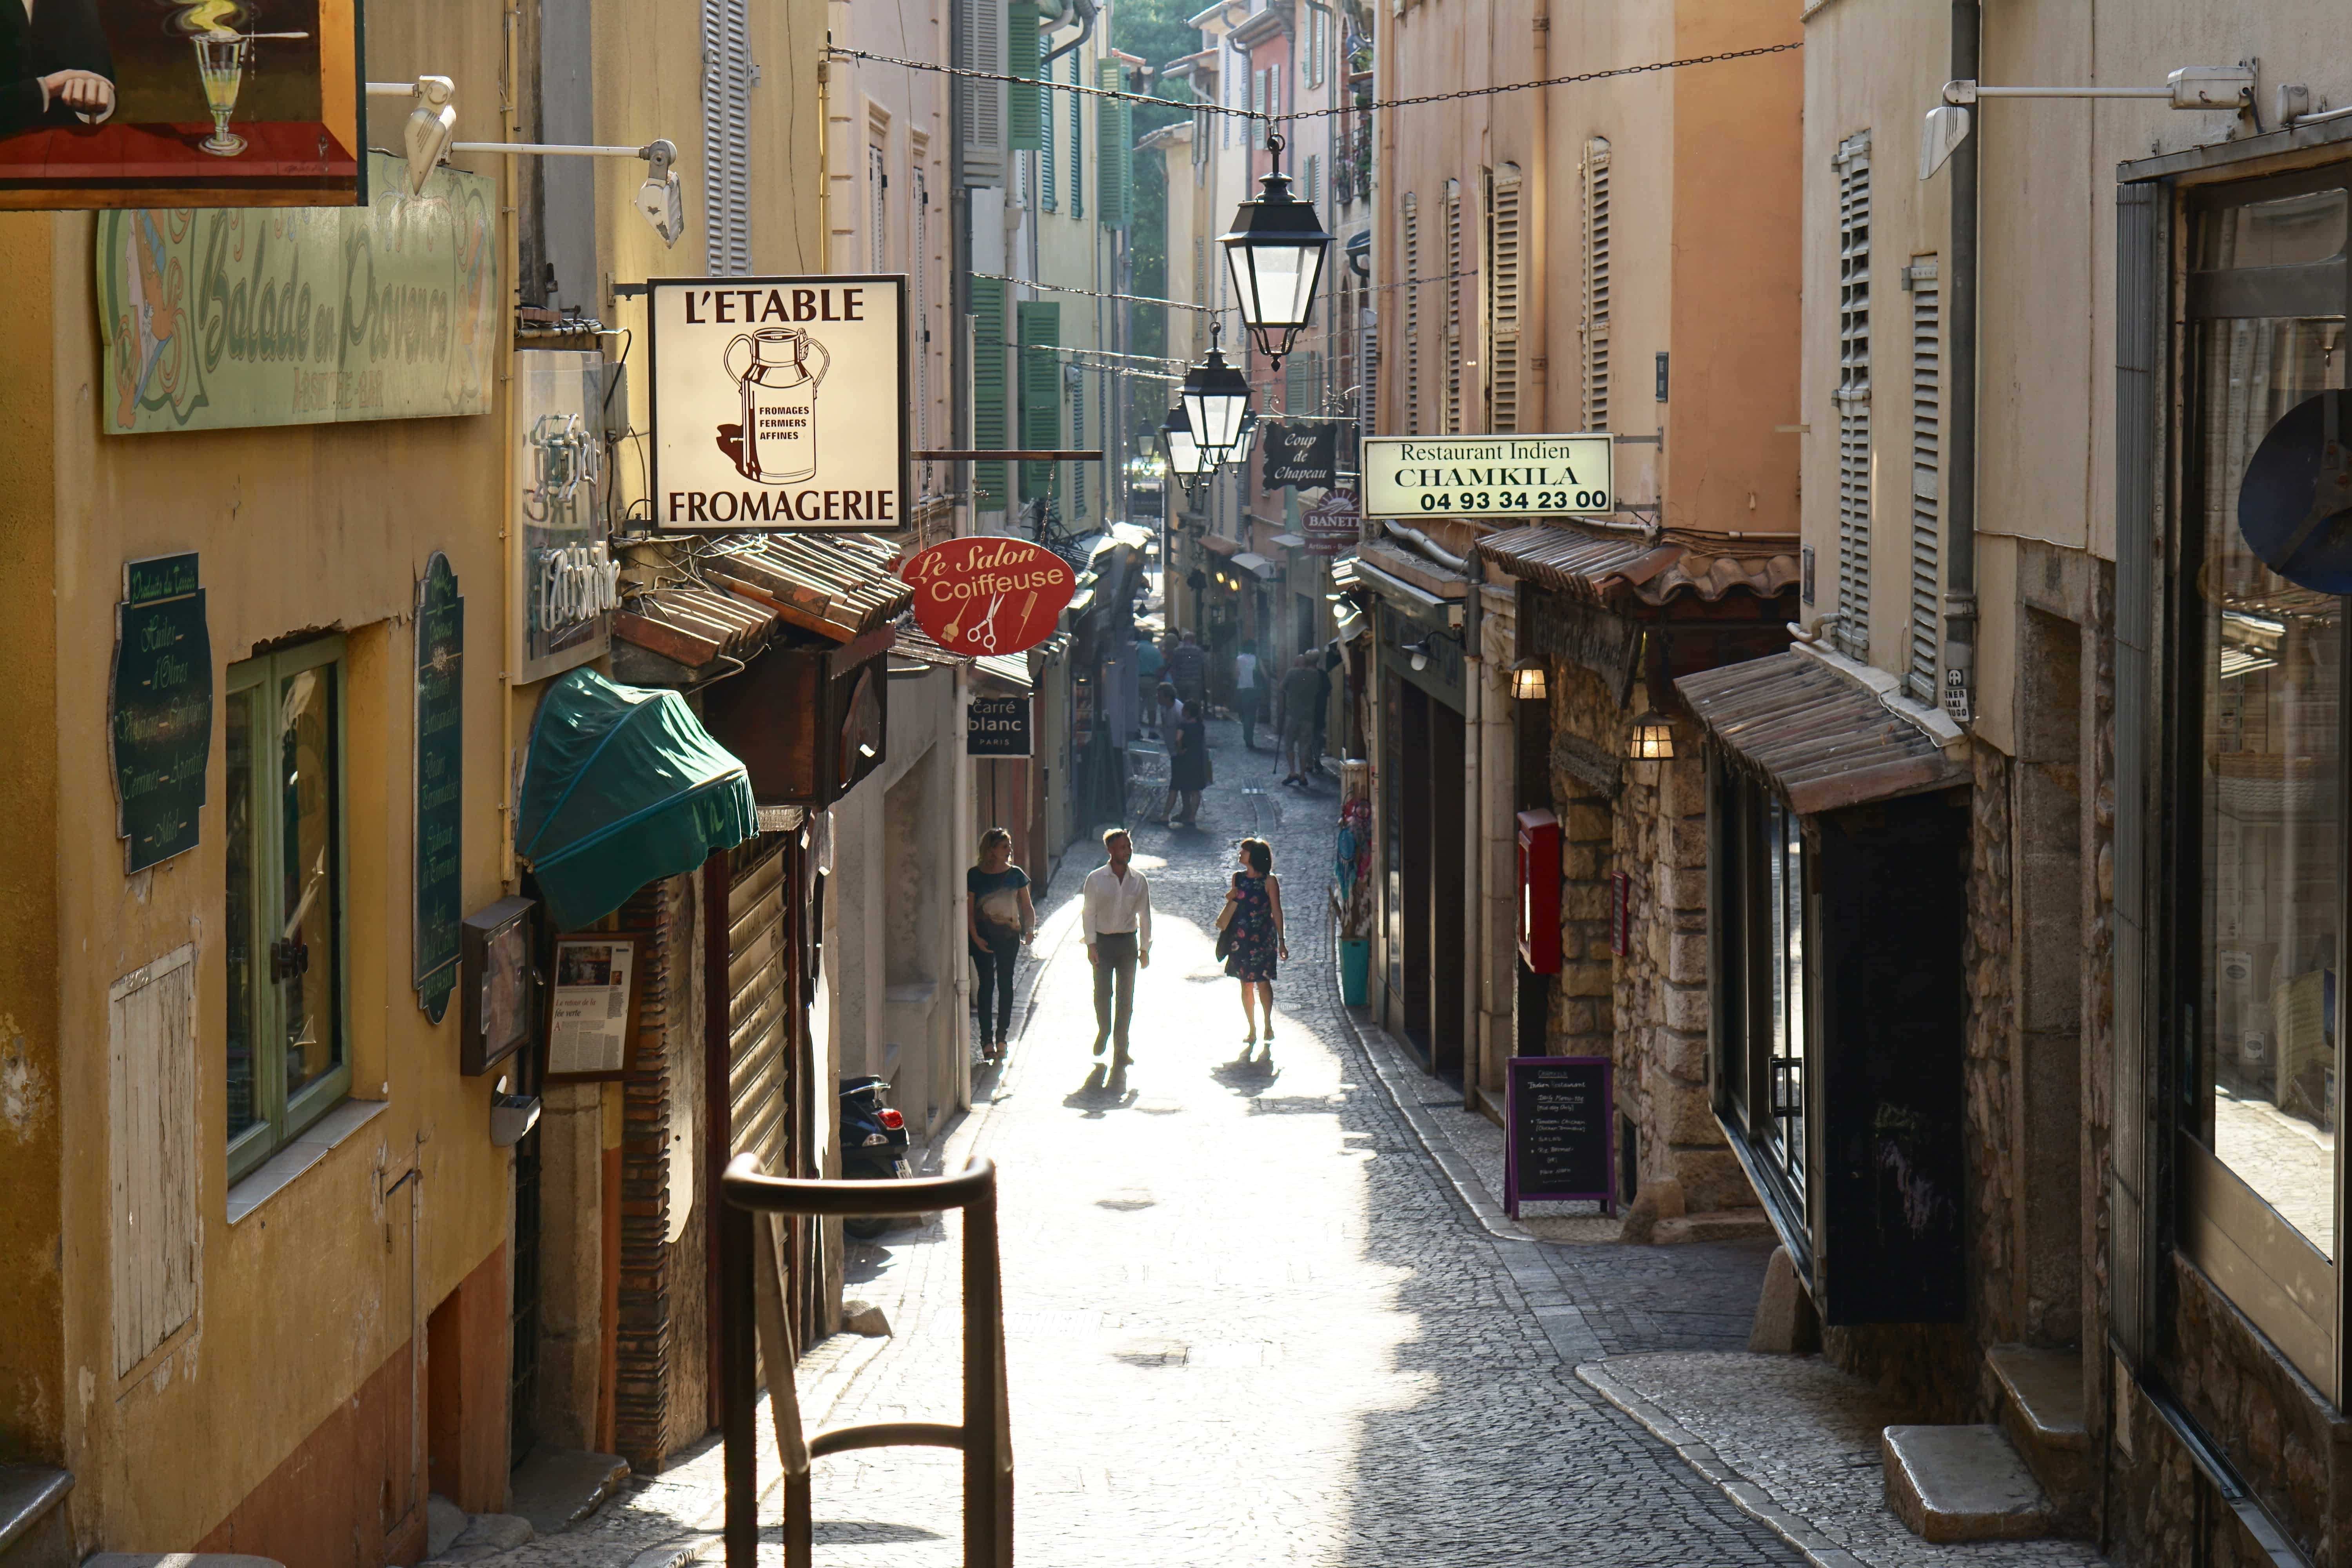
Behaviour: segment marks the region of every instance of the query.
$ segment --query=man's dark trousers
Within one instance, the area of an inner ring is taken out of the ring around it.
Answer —
[[[1123,1058],[1129,1055],[1129,1039],[1138,955],[1137,935],[1133,932],[1101,932],[1096,937],[1097,957],[1094,972],[1094,1003],[1097,1026],[1097,1046],[1106,1037],[1113,1038],[1117,1056]],[[1116,983],[1116,1010],[1113,998],[1114,979]]]

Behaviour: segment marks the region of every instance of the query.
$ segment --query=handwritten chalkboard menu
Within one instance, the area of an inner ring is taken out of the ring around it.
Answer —
[[[1506,1208],[1515,1218],[1521,1201],[1598,1200],[1612,1215],[1615,1211],[1612,1180],[1613,1096],[1611,1062],[1606,1058],[1511,1058],[1507,1064]]]
[[[423,1009],[436,1025],[443,1017],[457,980],[460,951],[462,775],[462,661],[464,644],[464,604],[455,574],[444,554],[436,552],[417,584],[415,625],[415,812],[413,979]]]
[[[205,794],[213,702],[213,672],[204,591],[198,584],[198,556],[191,553],[127,563],[124,595],[120,609],[110,708],[110,742],[118,788],[118,834],[127,841],[126,869],[134,873],[195,847]]]

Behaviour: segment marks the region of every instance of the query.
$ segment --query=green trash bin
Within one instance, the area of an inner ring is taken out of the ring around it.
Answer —
[[[1339,942],[1339,967],[1343,1001],[1346,1005],[1358,1006],[1366,1005],[1370,956],[1370,942],[1366,938],[1344,939]]]

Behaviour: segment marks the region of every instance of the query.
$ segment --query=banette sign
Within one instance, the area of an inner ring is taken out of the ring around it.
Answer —
[[[1602,515],[1614,511],[1612,437],[1600,433],[1546,436],[1418,437],[1371,437],[1363,442],[1361,481],[1364,516],[1405,519],[1423,515],[1528,518]]]
[[[909,466],[907,435],[904,278],[829,276],[654,280],[650,285],[654,526],[664,531],[772,530],[808,531],[890,530],[903,526]]]

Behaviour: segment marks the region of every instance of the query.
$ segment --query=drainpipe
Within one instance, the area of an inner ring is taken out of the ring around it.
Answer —
[[[1982,132],[1967,139],[1949,161],[1951,205],[1949,247],[1952,267],[1949,353],[1950,462],[1946,491],[1945,688],[1943,701],[1947,714],[1965,724],[1972,718],[1977,614],[1975,539],[1978,418],[1979,161]],[[1953,0],[1951,10],[1951,79],[1979,79],[1981,0]]]
[[[1074,0],[1081,29],[1076,37],[1045,55],[1040,61],[1041,76],[1045,68],[1069,53],[1083,47],[1090,39],[1095,28],[1098,13],[1095,0]],[[1065,5],[1061,20],[1054,25],[1056,30],[1068,22],[1071,7]]]

